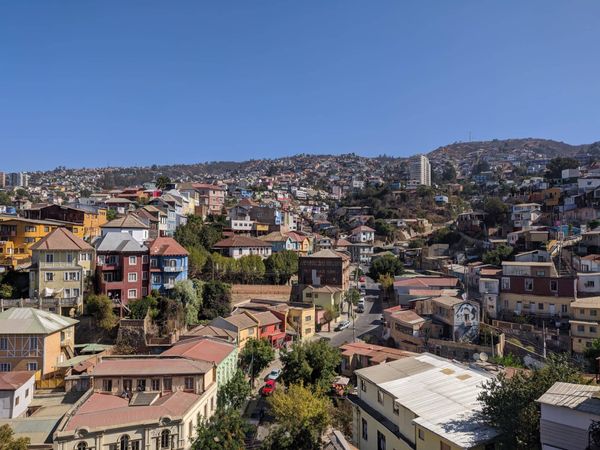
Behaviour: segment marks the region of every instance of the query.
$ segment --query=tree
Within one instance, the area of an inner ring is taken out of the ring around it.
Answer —
[[[10,196],[5,192],[0,192],[0,205],[8,206],[12,205],[12,200]]]
[[[293,448],[301,450],[321,449],[321,437],[331,422],[329,399],[320,393],[316,393],[301,384],[291,384],[286,391],[280,390],[274,392],[273,396],[268,400],[278,425],[278,430],[274,433],[277,439],[274,443],[276,447],[271,445],[272,440],[268,441],[269,448]],[[285,447],[279,444],[281,442],[287,446],[289,441],[294,447]]]
[[[185,325],[197,325],[202,299],[202,283],[198,280],[193,281],[188,279],[176,282],[170,294],[171,298],[181,302],[185,312]]]
[[[106,218],[108,222],[117,218],[117,212],[113,209],[108,209],[106,214]]]
[[[323,322],[328,324],[328,331],[331,331],[331,321],[332,321],[339,317],[340,315],[339,309],[334,306],[326,306],[323,313]]]
[[[369,272],[369,276],[375,280],[379,279],[379,275],[389,275],[393,276],[402,274],[404,270],[403,265],[399,258],[388,254],[375,259],[372,263]]]
[[[589,230],[593,230],[599,227],[600,225],[600,221],[594,219],[587,223]]]
[[[0,299],[9,299],[13,298],[14,293],[14,289],[12,285],[8,284],[0,284]]]
[[[101,328],[106,331],[112,330],[118,324],[118,319],[114,312],[114,303],[105,295],[89,295],[84,301],[86,312],[87,314],[93,317],[97,325]]]
[[[148,296],[141,299],[130,301],[127,305],[130,311],[129,316],[132,319],[136,319],[141,320],[145,318],[148,311],[150,311],[150,315],[153,319],[158,314],[157,308],[158,304],[157,299],[153,296]]]
[[[293,275],[297,274],[298,270],[298,256],[296,252],[286,250],[279,252],[271,254],[264,262],[265,264],[265,271],[270,281],[275,284],[287,284]]]
[[[282,378],[286,385],[301,383],[306,386],[314,386],[324,391],[331,388],[331,384],[336,375],[336,370],[341,361],[341,356],[339,350],[330,346],[324,341],[313,341],[315,342],[295,343],[290,350],[280,352],[280,358],[283,365],[282,374]]]
[[[540,447],[539,436],[539,421],[540,417],[539,406],[535,401],[556,382],[580,383],[582,379],[577,367],[570,363],[568,356],[560,354],[550,354],[543,368],[532,372],[518,371],[510,379],[503,374],[485,383],[479,397],[483,405],[482,413],[485,420],[500,431],[503,448],[512,449],[531,449]]]
[[[237,264],[239,269],[238,280],[244,283],[249,283],[251,284],[263,278],[265,273],[265,264],[262,258],[258,255],[248,255],[242,257],[237,260]]]
[[[489,251],[484,254],[482,259],[484,264],[489,264],[497,266],[500,266],[502,262],[508,259],[512,255],[514,248],[508,245],[502,244],[493,249]]]
[[[483,210],[486,214],[485,219],[485,223],[489,226],[495,226],[499,224],[503,224],[507,222],[508,218],[509,207],[500,198],[496,197],[489,197],[484,200],[483,206]]]
[[[394,277],[388,274],[381,274],[378,280],[383,297],[388,303],[394,298]]]
[[[211,320],[220,316],[222,317],[227,316],[231,313],[231,289],[230,285],[217,280],[209,281],[204,283],[202,295],[202,306],[200,311],[199,318],[205,320]]]
[[[14,433],[12,429],[9,424],[5,424],[0,426],[0,450],[27,450],[30,443],[30,437],[25,437],[15,438]]]
[[[164,190],[167,186],[167,185],[171,183],[171,179],[167,176],[163,175],[160,175],[156,180],[155,182],[156,188],[160,190]]]
[[[169,335],[175,330],[182,329],[185,324],[185,312],[183,304],[179,301],[165,297],[159,297],[157,301],[157,306],[158,314],[156,315],[155,322],[157,324],[162,335]]]
[[[216,413],[209,419],[200,421],[196,430],[196,437],[192,444],[192,450],[240,450],[245,448],[244,441],[246,434],[249,430],[250,426],[241,416],[240,412],[232,409],[217,409]]]
[[[443,169],[441,176],[442,181],[446,183],[452,183],[456,181],[457,174],[456,170],[452,164],[448,162],[446,162]]]
[[[418,239],[411,240],[408,245],[408,248],[412,249],[419,248],[423,248],[426,244],[425,240],[421,238],[416,238]]]
[[[350,318],[351,314],[353,311],[353,306],[357,305],[359,300],[360,300],[360,293],[357,288],[351,287],[344,295],[344,301],[347,303],[348,307],[348,318]]]
[[[373,226],[377,235],[384,237],[386,242],[392,241],[394,239],[396,230],[394,226],[387,222],[383,219],[378,219],[374,221]]]
[[[175,231],[174,237],[176,241],[187,249],[194,247],[199,248],[203,248],[206,250],[210,250],[214,245],[218,241],[222,238],[222,227],[220,224],[210,223],[204,223],[201,217],[197,216],[189,216],[186,224],[178,227]]]
[[[549,161],[546,167],[546,172],[545,177],[548,179],[562,179],[562,170],[567,169],[575,169],[579,167],[579,162],[575,159],[567,157],[556,157]]]
[[[241,410],[245,403],[252,393],[252,390],[250,385],[246,379],[244,373],[238,369],[227,383],[220,387],[217,397],[217,405],[219,408]]]
[[[588,363],[591,367],[594,373],[598,370],[598,363],[597,358],[600,357],[600,339],[597,338],[592,341],[591,346],[586,348],[584,352],[584,356],[588,361]]]
[[[473,167],[472,169],[472,173],[476,175],[490,170],[490,166],[488,162],[480,159],[477,162]]]
[[[188,254],[188,271],[190,278],[200,278],[207,263],[210,257],[210,253],[202,247],[191,246],[187,248]]]
[[[245,372],[249,374],[253,379],[275,359],[275,351],[267,339],[249,339],[242,350],[239,355],[240,361],[240,365]]]

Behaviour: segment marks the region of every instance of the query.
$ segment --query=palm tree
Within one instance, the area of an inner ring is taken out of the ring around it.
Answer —
[[[155,182],[156,188],[160,190],[164,190],[171,182],[170,178],[164,175],[160,175],[156,180]]]

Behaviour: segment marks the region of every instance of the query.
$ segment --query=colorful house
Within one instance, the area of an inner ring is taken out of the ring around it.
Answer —
[[[77,320],[34,308],[12,308],[0,313],[0,372],[27,370],[28,371],[41,371],[42,377],[55,372],[60,363],[74,356],[74,340],[75,332],[74,328]]]
[[[32,246],[32,264],[30,272],[30,279],[29,294],[30,298],[60,298],[61,313],[65,315],[71,315],[76,312],[81,312],[83,308],[83,297],[86,278],[91,275],[95,265],[94,248],[82,239],[74,235],[64,228],[57,228]]]
[[[188,279],[188,258],[189,252],[171,237],[159,237],[150,244],[150,259],[151,289],[155,289],[163,292],[173,288],[176,282]]]

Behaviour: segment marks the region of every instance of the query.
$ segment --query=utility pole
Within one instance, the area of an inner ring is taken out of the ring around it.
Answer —
[[[545,358],[547,357],[546,346],[546,333],[545,320],[543,323],[543,357]]]

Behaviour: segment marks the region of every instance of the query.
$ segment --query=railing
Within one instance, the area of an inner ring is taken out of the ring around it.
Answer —
[[[82,297],[71,297],[67,298],[47,298],[33,299],[29,298],[21,299],[0,299],[0,310],[3,310],[14,307],[31,307],[41,309],[45,309],[63,307],[78,307],[82,302]]]
[[[161,269],[165,272],[180,272],[184,270],[183,266],[166,266]]]

